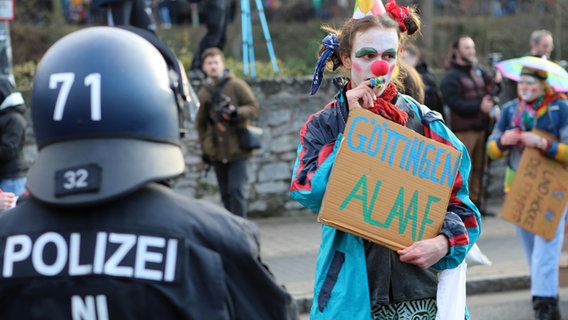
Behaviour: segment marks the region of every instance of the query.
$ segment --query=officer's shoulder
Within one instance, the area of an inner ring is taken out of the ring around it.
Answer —
[[[218,205],[204,200],[191,198],[184,195],[173,189],[154,183],[147,186],[137,197],[143,201],[150,202],[149,205],[156,208],[156,210],[162,209],[164,219],[169,219],[178,223],[189,229],[205,231],[215,237],[231,237],[238,236],[243,232],[249,233],[256,228],[253,223],[232,214],[224,208]]]

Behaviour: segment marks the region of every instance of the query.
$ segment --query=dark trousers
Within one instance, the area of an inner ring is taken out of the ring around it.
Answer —
[[[245,200],[244,190],[247,179],[247,159],[239,159],[227,163],[219,162],[215,162],[213,164],[223,204],[226,209],[236,215],[246,218],[247,214],[246,199]]]
[[[156,29],[156,25],[150,12],[146,11],[145,0],[126,0],[124,1],[115,2],[109,1],[97,1],[99,2],[108,3],[103,7],[107,7],[109,11],[104,11],[105,19],[106,23],[114,26],[131,25],[135,27],[141,28],[154,33]]]
[[[207,13],[204,17],[204,23],[206,27],[206,33],[201,40],[193,58],[190,68],[190,70],[201,70],[202,62],[201,55],[207,48],[216,47],[223,50],[226,42],[226,33],[227,27],[233,16],[231,3],[235,0],[207,0],[205,4],[206,8],[203,10]]]

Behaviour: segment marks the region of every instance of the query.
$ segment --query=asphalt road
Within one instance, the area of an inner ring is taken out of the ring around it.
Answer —
[[[474,295],[467,298],[467,303],[472,320],[524,320],[533,320],[534,318],[531,301],[531,295],[529,290],[522,290],[520,291],[513,291],[498,293]],[[561,314],[563,319],[568,319],[568,287],[560,287],[560,302]]]
[[[520,291],[513,291],[496,293],[473,295],[467,297],[467,304],[470,314],[472,320],[534,320],[534,316],[531,303],[531,295],[529,290],[522,290]],[[568,287],[561,287],[560,292],[560,306],[563,319],[568,319]],[[299,320],[309,320],[309,314],[302,314]]]

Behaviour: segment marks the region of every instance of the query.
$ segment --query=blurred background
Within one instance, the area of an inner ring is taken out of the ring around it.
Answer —
[[[557,61],[568,59],[568,49],[562,45],[568,43],[567,22],[562,20],[562,14],[568,11],[568,1],[546,0],[434,0],[411,1],[398,0],[399,5],[413,5],[419,8],[423,24],[422,35],[415,40],[422,52],[424,59],[437,75],[443,73],[443,63],[452,42],[462,34],[470,35],[476,43],[478,58],[486,66],[503,59],[524,55],[528,51],[530,32],[536,29],[547,29],[553,32],[555,47],[551,57]],[[347,18],[351,16],[355,0],[263,0],[251,2],[251,9],[257,74],[259,78],[306,76],[311,74],[316,60],[316,51],[325,33],[320,29],[322,25],[339,26]],[[28,86],[36,64],[44,52],[55,40],[75,29],[97,24],[97,13],[90,10],[90,0],[28,0],[16,2],[15,19],[9,23],[13,55],[14,72],[18,86],[24,90]],[[152,9],[159,26],[157,33],[175,52],[187,68],[190,64],[193,53],[206,28],[192,20],[189,0],[148,0],[148,7]],[[228,65],[237,75],[242,75],[241,15],[238,0],[235,18],[228,30],[228,42],[225,49]],[[271,66],[264,33],[259,20],[259,11],[264,11],[280,72],[275,75]],[[168,7],[170,24],[163,24],[158,13],[162,7]],[[261,8],[257,8],[256,2],[261,3]]]

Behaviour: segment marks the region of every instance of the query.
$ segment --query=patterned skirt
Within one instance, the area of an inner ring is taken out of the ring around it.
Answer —
[[[435,299],[423,299],[419,300],[406,301],[387,305],[374,305],[371,310],[372,320],[436,320],[437,307]]]

